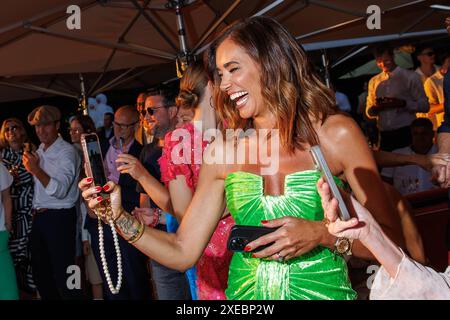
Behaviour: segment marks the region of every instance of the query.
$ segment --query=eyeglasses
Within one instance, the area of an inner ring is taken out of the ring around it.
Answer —
[[[138,121],[134,122],[130,124],[121,124],[114,121],[113,122],[114,126],[119,127],[121,129],[126,129],[124,130],[131,128],[135,126]]]
[[[82,133],[81,131],[83,130],[79,128],[71,129],[73,128],[69,128],[68,131],[71,135],[71,133],[77,134]]]
[[[156,112],[154,111],[160,109],[165,108],[163,109],[167,108],[165,106],[161,106],[159,107],[149,108],[151,107],[141,110],[140,112],[143,117],[145,117],[147,113],[151,116]]]
[[[15,132],[19,127],[16,125],[12,125],[14,126],[7,127],[5,128],[5,132]]]

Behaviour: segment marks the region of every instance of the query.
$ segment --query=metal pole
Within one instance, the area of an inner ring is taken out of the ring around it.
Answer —
[[[325,82],[328,88],[331,88],[331,81],[329,71],[329,62],[325,50],[322,50],[322,54],[321,59],[322,57],[322,62],[324,70],[324,76]]]
[[[86,95],[84,81],[82,74],[80,72],[79,77],[80,81],[81,93],[79,101],[79,105],[84,115],[88,115],[88,112],[86,100]]]

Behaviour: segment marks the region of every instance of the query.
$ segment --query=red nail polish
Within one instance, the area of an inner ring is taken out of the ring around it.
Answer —
[[[244,251],[247,251],[245,252],[251,251],[251,247],[247,245],[246,247],[245,245]]]
[[[103,200],[103,197],[99,196],[101,197],[97,197],[96,199],[99,203],[100,202]]]
[[[99,192],[103,191],[102,190],[102,188],[100,187],[96,187],[96,191]]]
[[[261,223],[264,224],[268,223],[268,220],[261,220]]]
[[[110,186],[109,185],[105,185],[104,187],[103,185],[103,189],[105,192],[109,190],[110,188]]]
[[[253,257],[251,258],[256,258],[256,255],[254,254],[250,255]]]
[[[91,178],[87,178],[86,182],[87,181],[89,183],[90,183],[94,180]]]

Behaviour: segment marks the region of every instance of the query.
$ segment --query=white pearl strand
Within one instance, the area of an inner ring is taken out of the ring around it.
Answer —
[[[100,217],[98,217],[99,244],[100,253],[102,264],[103,270],[107,280],[108,286],[110,290],[113,294],[118,294],[120,290],[122,282],[122,261],[119,243],[117,233],[115,229],[114,224],[112,217],[108,217],[108,223],[111,229],[113,237],[114,243],[117,259],[117,264],[118,274],[117,285],[115,288],[113,285],[109,271],[105,255],[104,244],[104,236],[103,231],[102,222]]]

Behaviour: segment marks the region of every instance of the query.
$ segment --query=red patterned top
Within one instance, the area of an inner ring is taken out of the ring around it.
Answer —
[[[164,146],[162,155],[158,162],[161,170],[161,179],[167,186],[170,181],[175,179],[179,175],[185,176],[186,182],[191,191],[195,192],[197,185],[199,175],[203,152],[209,141],[204,141],[201,132],[195,129],[192,123],[190,123],[169,133],[165,137]],[[235,224],[230,214],[220,221],[196,267],[197,271],[197,276],[198,298],[201,300],[225,300],[226,298],[224,291],[227,287],[229,265],[231,260],[232,254],[226,247],[231,227]]]

